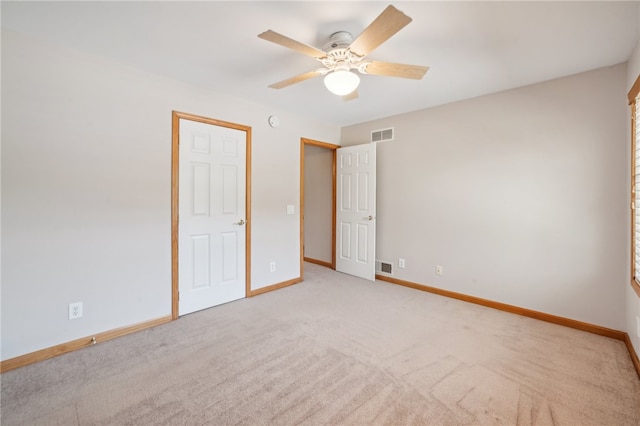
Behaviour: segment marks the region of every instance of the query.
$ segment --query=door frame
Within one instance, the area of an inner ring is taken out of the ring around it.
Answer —
[[[301,278],[303,278],[304,272],[304,260],[323,265],[335,270],[336,260],[336,157],[336,150],[342,146],[306,138],[301,138],[300,143],[300,264]],[[331,264],[316,261],[304,257],[304,193],[305,152],[305,145],[315,146],[331,150],[332,152],[332,246]]]
[[[245,132],[246,154],[245,220],[246,224],[245,243],[245,297],[251,297],[251,277],[250,273],[251,257],[251,161],[251,144],[252,128],[248,126],[177,111],[172,111],[172,148],[171,171],[171,255],[172,273],[171,277],[172,285],[172,319],[176,320],[179,316],[179,265],[178,256],[179,248],[178,244],[179,228],[179,151],[180,119],[190,120],[221,127],[229,128]]]

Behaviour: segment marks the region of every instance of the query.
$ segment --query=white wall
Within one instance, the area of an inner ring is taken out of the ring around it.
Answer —
[[[626,310],[626,330],[637,354],[640,354],[640,339],[638,326],[636,318],[640,316],[640,298],[629,284],[626,287],[626,299],[627,303]],[[640,75],[640,41],[639,41],[627,63],[626,93],[628,93],[636,80]],[[630,177],[631,153],[631,137],[628,135],[626,145],[628,154],[626,160],[627,173]],[[632,108],[628,107],[625,118],[627,122],[627,126],[628,130],[627,135],[631,134],[631,122],[630,117]],[[629,221],[627,221],[628,227],[628,245],[629,248],[631,243],[630,238],[631,233]],[[627,256],[628,261],[626,271],[630,270],[631,255],[629,252]]]
[[[339,129],[309,119],[207,91],[101,59],[74,52],[3,29],[2,38],[2,329],[1,356],[3,360],[100,332],[165,316],[171,314],[171,250],[170,231],[171,110],[176,110],[252,126],[252,288],[258,288],[299,277],[299,182],[300,136],[336,143],[339,138]],[[69,302],[84,301],[84,318],[71,321],[66,318]],[[276,129],[267,126],[268,115],[279,114],[282,124]],[[286,215],[286,204],[295,204],[296,215]],[[269,273],[269,261],[278,263],[277,273]]]
[[[378,197],[377,258],[395,263],[394,277],[620,330],[626,329],[624,295],[628,286],[628,173],[625,167],[628,157],[626,125],[625,64],[615,66],[483,97],[343,128],[341,144],[351,145],[368,141],[371,130],[395,127],[395,140],[378,145]],[[406,258],[406,269],[397,269],[398,257]],[[435,276],[435,265],[443,266],[444,276]]]

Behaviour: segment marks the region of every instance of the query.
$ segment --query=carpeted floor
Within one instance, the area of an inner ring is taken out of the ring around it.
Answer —
[[[304,283],[185,316],[177,321],[1,374],[1,425],[237,425],[290,424],[403,425],[640,425],[640,383],[623,342],[382,282],[369,282],[306,263]]]

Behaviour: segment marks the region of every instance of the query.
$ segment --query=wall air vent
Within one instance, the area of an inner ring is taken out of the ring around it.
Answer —
[[[389,128],[387,129],[377,130],[371,132],[371,142],[380,142],[393,140],[393,136],[394,130],[393,128]]]
[[[375,267],[375,272],[378,273],[382,273],[392,275],[392,265],[391,263],[378,260],[376,260]]]

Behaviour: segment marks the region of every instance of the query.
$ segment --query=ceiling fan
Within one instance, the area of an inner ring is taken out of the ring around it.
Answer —
[[[422,79],[429,67],[377,61],[365,60],[364,57],[370,53],[412,21],[413,20],[390,4],[354,41],[351,34],[345,31],[340,31],[331,35],[330,40],[321,50],[297,41],[270,30],[260,33],[258,37],[314,58],[322,63],[323,67],[315,70],[298,75],[270,85],[271,88],[279,89],[319,76],[325,76],[324,81],[326,87],[333,93],[340,96],[345,100],[350,100],[358,97],[357,89],[360,79],[358,75],[350,70],[354,69],[362,74],[366,74],[414,79]]]

